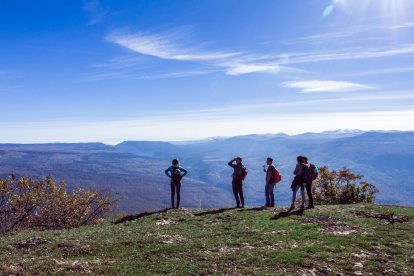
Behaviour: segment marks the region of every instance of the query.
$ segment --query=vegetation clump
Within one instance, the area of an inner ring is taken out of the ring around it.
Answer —
[[[376,186],[364,180],[364,176],[353,173],[350,169],[345,167],[339,170],[331,170],[325,166],[319,168],[319,178],[314,183],[313,188],[314,200],[316,204],[324,205],[331,204],[346,204],[369,203],[373,203],[375,199],[375,194],[379,191]]]
[[[38,180],[24,177],[17,179],[13,176],[7,179],[0,179],[0,234],[4,234],[11,231],[30,228],[41,229],[55,229],[72,228],[94,223],[112,209],[112,200],[110,196],[102,194],[93,190],[86,190],[81,188],[71,191],[68,190],[64,182],[56,183],[51,176]]]

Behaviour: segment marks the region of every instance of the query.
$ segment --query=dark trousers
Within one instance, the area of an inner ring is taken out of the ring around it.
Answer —
[[[243,207],[244,207],[244,198],[243,193],[242,180],[237,180],[233,179],[232,186],[233,191],[234,195],[237,205],[238,206],[240,206],[240,202]]]
[[[171,182],[171,200],[172,208],[174,208],[175,207],[174,203],[175,199],[175,192],[177,195],[177,203],[176,207],[178,208],[179,208],[180,202],[180,195],[181,183],[179,182],[177,183]]]
[[[266,184],[265,189],[266,202],[266,206],[274,206],[275,204],[274,190],[275,184],[271,183],[267,183],[269,184]]]
[[[306,183],[306,191],[308,196],[309,202],[309,206],[312,207],[314,206],[313,200],[312,189],[312,181],[310,181]]]

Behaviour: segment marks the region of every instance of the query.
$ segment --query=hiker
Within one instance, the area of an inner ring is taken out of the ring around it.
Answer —
[[[247,174],[247,169],[243,166],[241,157],[236,157],[227,164],[234,169],[234,171],[232,175],[232,187],[237,206],[236,208],[244,208],[244,200],[243,189],[242,185],[245,178]],[[233,163],[236,162],[235,164]]]
[[[296,209],[295,208],[295,203],[297,191],[300,189],[302,203],[301,201],[301,210],[304,210],[305,198],[304,188],[305,184],[304,177],[307,172],[308,168],[308,166],[304,163],[305,161],[303,157],[304,156],[298,156],[297,159],[297,163],[295,168],[294,173],[295,176],[293,181],[291,187],[293,193],[292,196],[292,200],[290,210]]]
[[[179,208],[180,203],[180,199],[181,181],[183,177],[187,175],[188,171],[179,165],[179,161],[177,159],[173,159],[175,160],[172,160],[172,166],[170,166],[166,171],[165,169],[165,173],[170,179],[171,177],[171,199],[172,209],[176,208],[177,209]],[[175,198],[175,197],[175,192],[177,195],[177,204],[175,208],[174,202]]]
[[[309,166],[309,170],[308,173],[305,178],[305,184],[306,190],[308,197],[309,202],[307,208],[308,209],[313,209],[314,207],[313,197],[312,192],[312,188],[313,180],[315,180],[318,176],[318,168],[316,165],[312,164],[308,164],[308,158],[305,156],[303,156],[304,162],[305,165]]]
[[[267,165],[267,169],[266,170],[266,165],[263,166],[263,169],[266,174],[265,194],[266,200],[265,207],[275,207],[275,204],[274,189],[277,183],[281,181],[281,174],[273,164],[273,159],[269,156],[266,161]]]

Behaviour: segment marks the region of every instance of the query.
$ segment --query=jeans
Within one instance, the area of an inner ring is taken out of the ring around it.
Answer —
[[[242,184],[242,180],[237,180],[233,179],[232,184],[233,193],[238,207],[240,206],[240,202],[243,207],[244,207],[244,198]]]
[[[175,193],[177,193],[177,203],[176,208],[179,208],[180,202],[180,195],[181,183],[179,182],[177,183],[171,182],[171,200],[172,208],[176,207],[175,206],[174,203],[175,197]]]
[[[293,207],[294,209],[296,198],[296,194],[299,189],[300,189],[302,203],[301,201],[301,207],[304,208],[305,201],[305,197],[304,186],[302,185],[298,185],[294,188],[292,196],[292,200],[291,207]]]
[[[274,190],[275,184],[273,183],[268,183],[267,185],[266,183],[265,190],[266,202],[266,206],[274,206],[275,204]]]

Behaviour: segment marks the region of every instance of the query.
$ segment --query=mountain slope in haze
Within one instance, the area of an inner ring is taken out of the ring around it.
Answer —
[[[169,206],[169,180],[163,173],[173,158],[180,158],[182,165],[191,171],[183,182],[182,195],[182,207],[212,207],[229,206],[234,204],[231,188],[231,169],[226,163],[235,156],[242,156],[249,171],[245,184],[246,204],[251,205],[264,204],[264,174],[262,170],[266,157],[272,156],[283,174],[283,179],[276,189],[276,204],[288,206],[291,194],[290,187],[296,156],[304,154],[319,166],[326,165],[333,169],[338,169],[347,166],[357,173],[364,175],[367,180],[375,184],[380,190],[377,199],[378,203],[406,205],[414,205],[414,171],[411,166],[414,162],[414,132],[380,132],[340,131],[324,133],[308,133],[295,136],[281,135],[250,135],[181,143],[128,141],[115,146],[111,146],[98,143],[21,145],[0,144],[0,175],[6,177],[11,174],[38,177],[51,175],[60,180],[65,179],[70,187],[92,187],[113,193],[119,200],[119,211],[130,212],[158,209]]]

